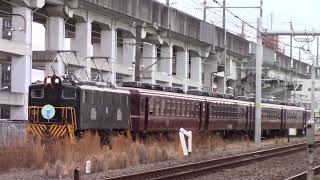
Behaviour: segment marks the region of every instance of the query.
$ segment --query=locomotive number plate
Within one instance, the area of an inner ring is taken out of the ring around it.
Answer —
[[[49,120],[50,119],[54,117],[55,113],[55,109],[52,105],[48,104],[44,106],[43,106],[41,111],[42,117]]]

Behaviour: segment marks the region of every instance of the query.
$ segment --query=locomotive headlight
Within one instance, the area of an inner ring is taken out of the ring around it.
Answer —
[[[51,84],[51,78],[46,78],[45,83],[47,84]]]
[[[61,80],[57,75],[56,77],[55,75],[51,77],[51,81],[54,86],[60,86],[61,84]]]

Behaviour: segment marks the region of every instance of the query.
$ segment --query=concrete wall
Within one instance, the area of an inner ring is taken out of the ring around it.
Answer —
[[[189,37],[212,46],[212,52],[215,46],[219,47],[223,47],[223,29],[220,28],[189,15],[176,9],[170,8],[170,10],[164,5],[159,3],[152,0],[84,0],[82,4],[82,8],[96,8],[92,5],[104,6],[107,10],[105,11],[114,11],[131,17],[128,20],[133,17],[133,18],[147,22],[151,24],[154,24],[162,28],[167,29],[169,28],[169,22],[171,22],[171,28],[172,32]],[[228,32],[227,35],[228,47],[226,48],[234,53],[238,54],[242,56],[248,56],[249,42],[246,40],[238,36]],[[170,12],[170,18],[167,17]],[[138,20],[130,19],[136,21]]]
[[[310,108],[311,96],[311,79],[305,80],[307,79],[300,79],[300,81],[302,84],[302,86],[301,91],[297,91],[295,92],[296,102],[300,103],[300,102],[304,104],[308,108]],[[319,105],[320,97],[320,80],[316,80],[315,87],[315,108],[317,112],[320,107]],[[291,93],[292,97],[294,94],[293,90]]]
[[[25,135],[25,131],[26,125],[25,123],[8,121],[0,121],[0,144],[5,145],[7,145],[19,143],[24,141]]]

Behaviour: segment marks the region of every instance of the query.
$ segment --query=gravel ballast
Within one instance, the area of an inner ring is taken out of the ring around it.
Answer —
[[[264,180],[268,179],[273,180],[283,180],[287,178],[291,177],[307,170],[307,159],[306,152],[300,152],[302,153],[297,153],[281,157],[276,157],[268,160],[257,162],[247,166],[243,166],[231,169],[227,169],[219,171],[219,172],[202,177],[195,178],[194,180],[222,180],[227,179],[246,180],[250,179],[251,180],[259,180],[264,179]],[[314,166],[319,165],[320,163],[320,156],[315,156]],[[316,153],[316,154],[320,153],[319,148]]]

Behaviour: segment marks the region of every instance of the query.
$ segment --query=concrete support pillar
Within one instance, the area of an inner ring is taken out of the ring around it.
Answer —
[[[106,65],[108,70],[110,70],[108,74],[105,77],[104,75],[104,80],[108,80],[109,81],[114,85],[116,85],[116,71],[115,67],[117,60],[116,62],[117,56],[117,32],[115,28],[113,27],[112,26],[111,30],[102,30],[101,33],[101,46],[100,48],[101,56],[108,57],[110,68],[106,62]]]
[[[86,57],[91,57],[93,54],[93,50],[91,42],[91,22],[89,19],[87,22],[81,23],[76,23],[76,31],[75,40],[70,44],[72,45],[71,49],[76,50],[78,51],[78,55],[79,61],[83,63],[82,64],[84,67],[82,71],[81,70],[80,78],[83,80],[87,79],[91,79],[91,60]]]
[[[186,50],[182,51],[177,52],[176,63],[176,73],[177,77],[182,79],[183,83],[183,89],[185,93],[187,92],[188,88],[188,71],[189,63],[188,65],[189,60],[188,55],[188,51]]]
[[[148,43],[144,43],[143,46],[142,64],[143,64],[142,80],[145,82],[151,83],[152,84],[156,84],[156,78],[155,80],[156,72],[156,64],[154,64],[156,61],[157,56],[156,53],[157,53],[156,49],[156,45]]]
[[[94,43],[92,44],[93,50],[93,56],[100,56],[101,54],[100,48],[100,46],[101,48],[100,43]]]
[[[11,120],[27,120],[28,95],[28,91],[31,80],[32,58],[32,45],[31,47],[32,39],[32,14],[31,9],[24,7],[13,7],[13,14],[19,14],[25,17],[26,23],[21,17],[17,16],[13,16],[12,20],[12,24],[19,28],[23,28],[25,31],[13,31],[13,35],[12,37],[13,41],[21,42],[26,45],[26,52],[24,56],[12,56],[11,67],[11,91],[13,92],[20,93],[24,94],[24,105],[15,107],[11,106],[10,115]]]
[[[47,20],[46,35],[46,50],[64,50],[64,18],[60,17],[49,16]],[[63,60],[60,56],[57,56],[57,62],[51,68],[51,62],[46,64],[45,76],[49,76],[55,74],[59,76],[63,76],[65,73],[65,66]]]
[[[226,87],[226,80],[225,82],[224,78],[218,78],[217,81],[217,92],[221,93],[225,93]]]
[[[0,92],[2,88],[2,64],[0,64]]]
[[[172,46],[163,46],[165,47],[161,47],[161,56],[160,67],[160,71],[166,73],[169,77],[169,81],[168,86],[172,86],[172,71],[173,67],[172,66],[173,54],[173,50]]]
[[[136,53],[136,39],[134,38],[124,38],[123,41],[123,64],[127,65],[128,67],[132,67],[132,75],[128,78],[124,80],[126,81],[134,81],[134,69],[135,69],[134,65]]]
[[[0,39],[2,39],[3,35],[3,27],[2,29],[3,25],[3,19],[4,18],[0,17],[0,28],[1,26],[0,31]]]
[[[202,66],[202,61],[201,57],[195,56],[196,57],[191,57],[191,79],[195,81],[198,81],[199,85],[197,88],[199,90],[201,90],[202,80],[202,71],[203,73]]]

